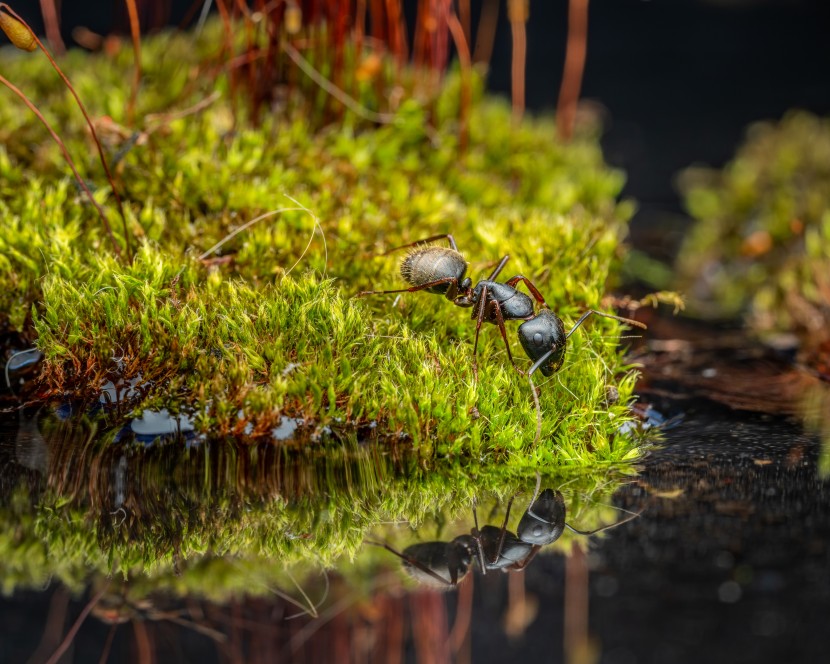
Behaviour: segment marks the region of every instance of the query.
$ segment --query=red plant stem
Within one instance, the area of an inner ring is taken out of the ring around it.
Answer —
[[[141,58],[140,35],[140,23],[136,4],[134,0],[125,0],[128,12],[133,45],[135,65],[133,83],[130,97],[127,108],[127,123],[129,127],[133,124],[138,93],[141,77]]]
[[[472,65],[469,47],[465,37],[463,26],[450,6],[450,10],[446,18],[447,26],[453,38],[458,55],[461,69],[461,82],[459,112],[459,148],[462,153],[466,152],[469,135],[469,117],[472,100]]]
[[[55,0],[40,0],[40,4],[47,38],[58,55],[62,55],[65,51],[65,45],[61,36],[59,14]]]
[[[513,115],[515,121],[520,120],[523,115],[525,107],[525,80],[526,58],[526,18],[524,8],[524,0],[509,0],[508,13],[511,26],[512,44],[511,88]]]
[[[354,32],[356,59],[359,63],[362,53],[365,32],[366,10],[366,0],[356,0]]]
[[[471,13],[470,0],[458,0],[458,9],[459,19],[463,28],[465,40],[468,44],[471,43]]]
[[[426,21],[425,13],[429,11],[429,0],[419,0],[418,5],[415,28],[413,39],[413,63],[417,66],[422,66],[426,64],[425,45],[425,35],[424,24]]]
[[[4,77],[0,74],[0,84],[4,85],[17,95],[38,118],[49,132],[62,151],[65,159],[72,170],[76,180],[98,212],[104,224],[106,230],[111,240],[115,252],[120,258],[121,252],[113,234],[108,220],[103,210],[96,200],[78,171],[64,143],[36,106],[31,102],[25,94]]]
[[[588,16],[589,0],[569,0],[568,25],[568,34],[564,69],[557,107],[557,132],[560,139],[564,141],[569,141],[573,135],[577,106],[580,94],[586,59],[587,49]]]
[[[233,29],[229,12],[224,0],[216,0],[217,9],[220,14],[223,25],[225,40],[224,48],[230,59],[234,59]],[[232,67],[229,72],[229,85],[230,91],[231,113],[233,121],[233,127],[236,128],[238,111],[237,106],[237,83],[236,70]]]
[[[384,18],[384,9],[383,0],[369,0],[370,4],[369,10],[371,30],[371,36],[376,40],[381,41],[385,41],[386,33],[386,28]]]
[[[236,0],[236,8],[241,13],[244,18],[246,38],[246,49],[249,53],[256,49],[254,32],[255,26],[245,0]],[[260,106],[260,100],[257,89],[256,82],[256,73],[253,67],[248,67],[248,86],[251,97],[250,111],[251,115],[251,121],[254,126],[258,126],[259,116],[258,110]]]
[[[452,4],[452,0],[437,0],[435,23],[436,62],[434,64],[436,70],[443,72],[446,68],[449,61],[449,31],[443,28],[448,25],[448,18]]]
[[[121,217],[124,229],[124,238],[129,259],[132,260],[132,255],[126,217],[122,202],[106,159],[96,131],[83,103],[73,86],[44,45],[31,28],[14,10],[5,3],[0,3],[0,11],[4,10],[27,27],[30,31],[39,47],[63,81],[65,85],[74,98],[86,121],[97,149],[100,161],[103,167],[117,205],[118,210]],[[112,232],[106,217],[102,214],[108,231],[112,238]],[[116,246],[118,256],[121,251]]]

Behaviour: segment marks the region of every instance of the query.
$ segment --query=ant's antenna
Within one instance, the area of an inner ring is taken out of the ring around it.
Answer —
[[[572,532],[579,535],[588,536],[602,532],[611,529],[629,522],[640,516],[641,512],[637,512],[629,515],[629,516],[617,522],[588,531],[582,531],[575,528],[566,522],[565,526]]]
[[[565,336],[566,339],[570,337],[573,332],[592,314],[612,319],[644,329],[648,329],[646,325],[638,321],[594,310],[589,310],[584,313]],[[530,377],[539,368],[544,365],[558,348],[555,347],[548,351],[534,363],[528,373]]]

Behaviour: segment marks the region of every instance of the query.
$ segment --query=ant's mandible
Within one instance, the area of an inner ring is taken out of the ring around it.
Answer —
[[[482,323],[486,322],[498,325],[511,365],[521,374],[533,375],[538,369],[546,376],[552,376],[563,364],[568,337],[591,315],[602,316],[643,328],[640,322],[593,310],[586,311],[567,334],[561,320],[548,306],[542,294],[531,280],[522,275],[513,276],[505,282],[495,281],[509,260],[509,254],[503,257],[488,278],[473,286],[470,278],[466,276],[467,264],[451,233],[433,236],[388,250],[383,256],[401,249],[415,247],[402,260],[400,270],[403,280],[410,284],[409,288],[360,292],[355,297],[364,297],[370,295],[425,291],[443,296],[458,307],[473,308],[472,319],[477,320],[473,356],[473,373],[477,377],[477,347]],[[518,329],[520,344],[533,364],[526,373],[515,364],[504,325],[506,320],[524,320]],[[444,238],[449,242],[450,248],[428,244]],[[520,282],[524,283],[532,297],[520,292],[516,287]],[[537,314],[533,301],[541,307]]]

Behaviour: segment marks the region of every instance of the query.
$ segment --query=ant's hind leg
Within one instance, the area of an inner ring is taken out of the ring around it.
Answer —
[[[449,243],[451,249],[457,252],[458,248],[453,236],[450,234],[439,234],[441,235],[436,235],[392,248],[382,253],[381,255],[387,255],[396,251],[407,248],[432,242],[439,240],[446,239]]]
[[[366,297],[370,295],[402,293],[409,292],[416,292],[436,286],[444,284],[451,284],[457,281],[456,277],[447,277],[428,282],[427,283],[402,289],[385,290],[375,291],[363,291],[358,293],[353,297],[358,298]]]
[[[420,571],[428,575],[437,581],[448,586],[456,586],[455,580],[448,580],[437,573],[416,559],[396,550],[387,543],[366,539],[365,543],[385,549],[399,558],[406,563],[416,568]]]
[[[520,282],[520,281],[524,283],[538,304],[545,308],[549,308],[549,306],[546,302],[544,297],[535,285],[531,280],[522,275],[516,275],[507,281],[506,284],[515,288],[516,284]]]

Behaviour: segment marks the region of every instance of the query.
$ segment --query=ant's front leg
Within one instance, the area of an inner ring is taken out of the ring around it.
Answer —
[[[478,302],[478,309],[473,313],[476,320],[476,326],[474,346],[473,357],[473,367],[474,379],[477,384],[478,380],[477,349],[481,327],[483,322],[484,322],[485,310],[487,306],[488,290],[487,286],[484,284]]]
[[[488,320],[495,318],[495,322],[499,328],[502,337],[504,342],[509,360],[515,370],[521,375],[525,375],[527,373],[519,368],[515,362],[512,355],[506,333],[506,330],[500,304],[496,300],[492,301],[490,306],[491,312],[488,316]]]

